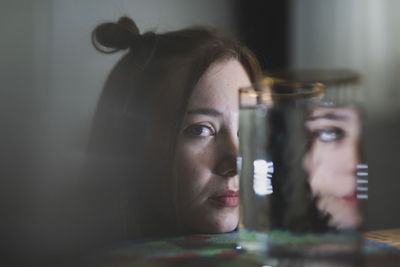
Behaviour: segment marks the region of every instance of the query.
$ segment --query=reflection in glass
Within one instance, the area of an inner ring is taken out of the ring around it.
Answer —
[[[328,225],[338,229],[356,228],[360,226],[362,221],[359,201],[357,197],[357,167],[360,163],[360,154],[359,150],[360,136],[360,119],[357,109],[350,107],[327,108],[321,107],[316,107],[310,113],[305,125],[310,134],[310,147],[304,156],[303,165],[309,175],[309,181],[313,197],[316,199],[316,205],[321,212],[329,216]]]

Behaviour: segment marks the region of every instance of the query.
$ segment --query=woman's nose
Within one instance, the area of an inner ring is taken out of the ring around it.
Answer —
[[[238,138],[236,134],[230,134],[225,136],[220,136],[219,140],[217,140],[218,144],[216,147],[216,153],[217,155],[216,160],[215,171],[218,175],[229,178],[229,177],[233,177],[237,175],[237,166],[236,162],[238,153],[239,142]]]
[[[345,148],[342,154],[342,160],[345,164],[343,167],[343,169],[350,173],[355,175],[357,170],[357,166],[360,162],[360,151],[358,142],[354,142],[345,147]]]

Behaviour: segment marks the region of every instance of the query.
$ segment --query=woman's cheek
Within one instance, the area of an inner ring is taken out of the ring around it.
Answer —
[[[209,163],[210,158],[207,154],[205,149],[201,147],[197,144],[187,144],[183,143],[179,148],[177,152],[178,155],[176,159],[177,159],[176,169],[178,194],[183,198],[195,197],[198,193],[202,191],[204,186],[207,184],[207,178],[210,172]]]

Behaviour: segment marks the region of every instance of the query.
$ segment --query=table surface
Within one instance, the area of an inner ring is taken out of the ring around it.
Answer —
[[[347,235],[328,234],[320,235],[313,234],[293,235],[286,232],[276,231],[270,235],[242,229],[233,233],[209,235],[194,235],[156,239],[139,240],[127,242],[92,255],[88,261],[97,266],[225,266],[361,266],[400,266],[400,248],[375,240],[369,240]],[[260,248],[260,244],[268,244],[268,245]],[[358,253],[354,253],[354,248],[358,248]],[[400,233],[400,229],[395,232]]]
[[[366,239],[380,242],[385,243],[389,245],[394,246],[400,249],[400,228],[396,228],[398,229],[390,229],[380,230],[370,231],[363,234],[363,235]]]

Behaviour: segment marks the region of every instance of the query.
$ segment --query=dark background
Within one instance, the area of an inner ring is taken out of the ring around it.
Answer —
[[[264,70],[275,69],[283,69],[289,67],[289,53],[290,31],[290,1],[284,0],[280,1],[236,1],[235,12],[237,18],[239,38],[257,55],[261,65]]]

